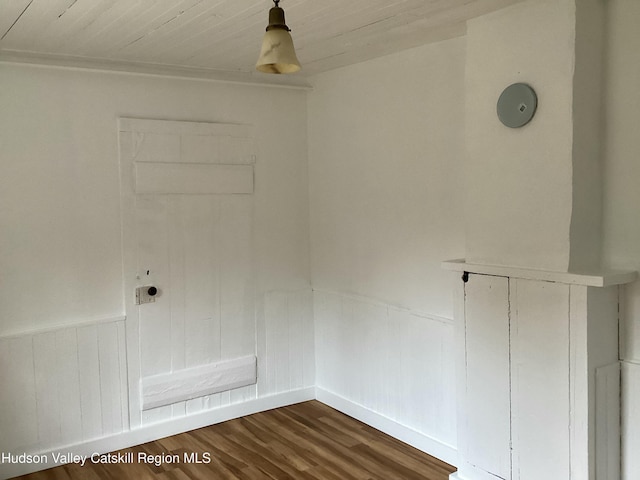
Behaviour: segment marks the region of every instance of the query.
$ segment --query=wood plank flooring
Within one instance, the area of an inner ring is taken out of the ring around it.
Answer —
[[[199,479],[220,480],[446,480],[455,468],[394,439],[317,401],[311,401],[245,417],[148,443],[117,452],[123,454],[133,452],[133,463],[121,464],[98,464],[87,462],[83,468],[75,463],[16,478],[22,480],[112,480],[135,479],[176,480]],[[210,456],[210,463],[187,463],[185,457],[194,454],[204,461]],[[139,455],[152,460],[148,455],[160,455],[158,464],[139,462]],[[171,463],[168,458],[176,459],[180,462]]]

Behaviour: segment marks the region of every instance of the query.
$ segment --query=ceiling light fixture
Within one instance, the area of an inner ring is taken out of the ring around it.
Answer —
[[[292,73],[299,71],[301,67],[296,55],[289,29],[285,22],[284,10],[279,7],[280,0],[273,0],[275,5],[269,12],[269,24],[266,29],[263,39],[261,51],[256,67],[258,71],[275,74]]]

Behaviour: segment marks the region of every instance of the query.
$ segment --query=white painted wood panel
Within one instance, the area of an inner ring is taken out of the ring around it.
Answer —
[[[220,200],[219,223],[215,226],[219,252],[218,264],[220,297],[221,345],[221,358],[230,358],[255,353],[254,276],[253,245],[254,199],[250,196],[224,196]]]
[[[153,134],[161,136],[179,136],[184,139],[193,136],[229,137],[240,138],[250,140],[254,135],[252,126],[243,124],[237,124],[205,122],[170,120],[161,120],[123,117],[119,119],[119,132],[134,132],[142,138],[149,134]],[[138,149],[136,146],[135,153],[135,157],[136,161],[142,161],[138,156]],[[225,161],[221,161],[218,163],[230,163]]]
[[[571,286],[569,294],[569,380],[569,385],[571,408],[569,421],[571,448],[570,468],[572,473],[584,477],[589,477],[589,470],[593,470],[595,457],[593,432],[585,418],[589,418],[593,415],[594,403],[590,398],[589,388],[590,372],[589,358],[587,354],[589,343],[593,341],[590,337],[595,319],[588,319],[588,289],[583,286]]]
[[[259,374],[258,396],[266,396],[315,385],[315,353],[313,324],[312,297],[311,289],[300,291],[277,291],[265,293],[258,319],[258,351],[260,375]]]
[[[63,328],[40,333],[0,338],[0,379],[3,385],[12,385],[0,393],[0,450],[18,452],[37,452],[122,432],[127,428],[127,412],[126,381],[124,338],[124,321],[117,320],[98,324]]]
[[[133,131],[133,143],[130,154],[136,163],[149,162],[175,163],[180,162],[182,158],[181,151],[181,135],[174,132],[170,133],[160,132],[147,132]],[[121,119],[121,129],[123,124],[128,119]]]
[[[30,335],[10,338],[0,338],[0,377],[3,385],[11,385],[11,388],[3,388],[0,394],[0,423],[3,433],[0,437],[0,450],[18,452],[28,446],[37,444],[39,435],[38,410],[36,399],[36,388],[33,351],[33,339]]]
[[[168,281],[170,271],[168,254],[169,248],[167,226],[167,198],[148,195],[149,196],[137,196],[135,206],[138,245],[137,252],[137,267],[135,275],[138,279],[138,285],[155,285],[159,290],[156,301],[142,306],[139,312],[141,372],[142,376],[155,375],[169,371],[171,367],[171,320],[169,306],[171,291]],[[134,290],[125,293],[132,299]]]
[[[606,419],[612,414],[619,417],[619,408],[609,401],[610,396],[619,395],[614,379],[607,379],[616,373],[605,373],[618,364],[618,286],[599,288],[571,285],[570,290],[570,356],[571,442],[571,474],[586,477],[602,469],[609,474],[611,470],[607,465],[619,464],[619,458],[612,460],[613,447],[619,435]],[[601,378],[598,382],[599,370]]]
[[[80,397],[82,425],[82,439],[86,440],[99,437],[102,433],[102,408],[100,384],[100,375],[98,339],[98,331],[97,326],[86,326],[76,330],[78,345],[79,382],[82,387],[80,390]]]
[[[345,364],[343,357],[346,352],[342,344],[342,332],[341,323],[343,315],[342,302],[342,296],[314,289],[313,297],[316,361],[316,382],[317,386],[346,396],[346,385],[344,385],[341,365]]]
[[[598,368],[595,372],[595,446],[595,475],[597,480],[614,480],[621,479],[621,430],[620,426],[621,420],[621,366],[618,361],[610,365]]]
[[[102,414],[102,431],[103,435],[107,435],[117,433],[123,431],[122,410],[121,396],[127,393],[120,390],[121,385],[120,378],[120,363],[121,359],[117,357],[120,350],[118,343],[118,329],[116,324],[104,324],[98,326],[98,344]]]
[[[626,361],[622,362],[622,393],[621,397],[622,413],[622,480],[634,480],[640,477],[640,457],[638,453],[640,450],[640,429],[634,427],[640,424],[640,364]]]
[[[256,159],[252,127],[248,125],[235,125],[197,122],[162,121],[152,120],[121,118],[120,123],[120,132],[132,132],[131,143],[125,150],[130,154],[137,164],[142,162],[161,163],[189,163],[223,165],[252,165]]]
[[[385,380],[389,379],[391,373],[387,368],[388,364],[387,358],[390,353],[386,342],[388,327],[389,309],[384,306],[365,304],[353,305],[355,322],[353,324],[352,338],[354,342],[354,353],[358,355],[360,375],[355,376],[359,381],[360,404],[373,411],[384,411],[384,407],[387,397],[388,387]]]
[[[61,444],[70,444],[82,437],[82,416],[79,373],[77,336],[77,329],[66,329],[55,332],[56,354],[59,374],[57,380],[60,406],[65,408],[60,408]],[[118,351],[116,355],[118,359],[122,353]]]
[[[47,2],[37,1],[32,0],[25,4],[23,10],[13,12],[20,14],[21,28],[15,29],[16,25],[10,30],[14,30],[15,38],[20,41],[25,45],[25,50],[30,50],[33,46],[33,40],[40,31],[40,29],[55,20],[60,10],[64,11],[66,0],[51,0]],[[20,4],[23,2],[16,2]]]
[[[289,389],[293,390],[304,387],[304,362],[299,360],[304,359],[305,337],[305,332],[306,320],[311,313],[311,299],[310,295],[301,295],[291,297],[288,302],[289,359],[290,365],[290,380]]]
[[[129,16],[126,21],[118,22],[118,27],[108,32],[109,43],[101,42],[96,44],[95,48],[99,48],[105,52],[114,47],[122,48],[143,37],[147,31],[155,31],[167,23],[193,10],[193,8],[204,2],[197,0],[185,0],[187,1],[171,2],[170,6],[162,2],[155,2],[145,4],[138,14]]]
[[[61,428],[60,417],[61,407],[58,389],[58,380],[61,375],[56,361],[55,332],[40,334],[33,337],[33,358],[35,378],[38,427],[38,444],[42,447],[61,444]]]
[[[256,52],[266,25],[269,5],[251,0],[236,0],[161,2],[146,0],[131,2],[127,0],[13,0],[0,10],[0,35],[2,48],[14,51],[51,54],[68,60],[89,59],[115,62],[134,62],[130,68],[142,64],[178,65],[230,72],[244,72],[248,79],[256,61]],[[304,66],[303,73],[312,74],[434,41],[464,34],[464,23],[468,19],[515,3],[520,0],[437,0],[427,2],[420,0],[363,1],[340,2],[336,0],[318,3],[311,0],[289,0],[283,6]],[[457,26],[452,34],[451,25]]]
[[[185,303],[186,301],[185,280],[185,260],[186,252],[184,246],[184,219],[181,212],[184,208],[182,197],[178,196],[171,199],[168,203],[168,221],[169,265],[169,283],[172,287],[170,307],[171,331],[170,335],[171,341],[171,371],[185,369],[186,363]],[[177,418],[186,415],[186,402],[179,402],[172,405],[172,418]]]
[[[127,284],[131,290],[135,285],[154,285],[160,290],[155,302],[137,307],[128,302],[134,325],[129,329],[132,340],[139,333],[140,351],[140,369],[135,371],[135,362],[129,372],[132,379],[132,409],[140,410],[136,393],[140,380],[145,382],[147,378],[256,353],[256,328],[254,308],[252,239],[253,235],[253,163],[255,159],[251,127],[246,126],[195,122],[120,119],[124,226],[135,234],[125,233],[126,246],[136,253],[125,260]],[[225,392],[176,400],[173,404],[145,410],[141,415],[141,424],[153,423],[255,398],[256,387],[244,387]],[[131,211],[124,206],[133,204],[136,215],[131,219]],[[244,192],[250,195],[230,195]]]
[[[136,148],[136,133],[130,129],[131,125],[127,118],[118,120],[119,137],[118,135],[120,166],[121,212],[134,212],[127,214],[121,213],[122,229],[123,281],[125,310],[131,309],[131,305],[135,302],[134,292],[139,280],[136,271],[138,264],[136,245],[137,245],[137,225],[136,200],[134,193],[134,169],[133,165]],[[140,338],[140,321],[139,312],[133,310],[127,318],[125,331],[127,358],[126,366],[127,372],[129,423],[130,428],[135,429],[141,427],[141,388],[140,384],[141,372],[140,343],[132,340]],[[132,272],[129,266],[135,266]]]
[[[250,132],[233,132],[234,135],[229,134],[223,135],[224,132],[216,132],[216,135],[182,135],[181,140],[181,158],[188,158],[195,162],[207,164],[246,165],[255,163],[255,151],[254,142],[252,138],[245,136],[236,136],[240,134],[246,135]]]
[[[531,480],[543,478],[570,478],[570,451],[569,362],[569,285],[518,279],[511,279],[510,286],[512,361],[512,388],[513,468],[514,480]]]
[[[9,350],[8,339],[0,339],[0,384],[4,385],[8,385],[11,378],[9,366],[10,354]],[[0,431],[6,432],[10,432],[10,418],[3,412],[7,412],[12,409],[11,404],[11,398],[7,395],[0,395]],[[0,450],[8,450],[7,434],[0,439]]]
[[[136,162],[136,193],[142,194],[253,194],[253,167],[246,165],[218,165],[196,164],[164,163]]]
[[[90,49],[99,52],[102,56],[117,44],[121,46],[125,46],[133,40],[130,36],[138,32],[141,25],[137,22],[144,22],[149,17],[153,18],[157,10],[158,6],[164,6],[162,2],[155,2],[147,0],[141,0],[130,6],[125,2],[121,2],[110,9],[115,12],[115,7],[122,6],[122,10],[118,10],[115,16],[116,20],[106,28],[86,40],[85,44],[75,46],[76,49],[83,51]],[[176,2],[178,7],[182,2]]]
[[[127,384],[127,370],[126,339],[126,331],[124,322],[116,322],[118,353],[117,352],[118,365],[118,379],[119,377],[118,387],[120,391],[120,412],[122,431],[130,430],[129,404]]]
[[[84,30],[95,21],[95,18],[105,11],[113,2],[103,0],[98,2],[75,2],[72,9],[61,11],[62,15],[56,21],[49,25],[45,32],[35,35],[39,42],[41,38],[41,35],[45,34],[52,48],[62,48],[66,45],[73,44],[71,37]]]
[[[396,417],[402,425],[431,425],[434,418],[439,419],[426,433],[450,445],[456,445],[455,394],[454,330],[451,324],[421,314],[389,308],[389,315],[399,329],[397,343],[388,344],[387,360],[399,357],[398,370],[391,369],[391,362],[386,373],[391,378],[400,377],[400,394],[404,400],[401,404],[403,410]],[[392,405],[397,403],[391,396],[386,399]]]
[[[277,294],[271,293],[266,295],[264,300],[265,304],[264,308],[265,324],[265,344],[264,352],[269,351],[273,353],[267,357],[264,357],[266,380],[264,384],[264,393],[273,393],[284,390],[288,387],[289,373],[289,369],[290,365],[288,357],[289,340],[288,323],[287,297],[283,294]]]
[[[583,285],[575,285],[572,279],[567,278],[567,284],[536,279],[508,278],[508,301],[502,300],[510,330],[503,342],[510,344],[509,357],[505,360],[510,367],[511,445],[511,479],[532,480],[541,478],[614,479],[620,478],[619,430],[620,426],[619,404],[620,388],[617,335],[618,329],[618,286],[593,288],[589,277]],[[456,315],[466,320],[458,342],[465,345],[467,356],[461,355],[459,374],[468,386],[470,373],[478,364],[478,358],[469,358],[469,340],[472,336],[488,349],[483,355],[492,355],[494,349],[483,329],[469,329],[471,300],[477,296],[485,297],[473,307],[491,318],[493,305],[491,291],[470,290],[477,275],[471,275],[465,290],[464,308],[458,308]],[[465,426],[488,414],[488,407],[477,408],[478,395],[467,396],[459,411],[460,429],[459,450],[462,456],[459,472],[451,478],[491,479],[484,468],[479,470],[477,461],[467,455],[470,442],[487,440],[479,429],[474,437]],[[485,367],[487,377],[495,376],[495,368]],[[495,434],[492,421],[484,431]],[[495,277],[482,275],[490,286]],[[515,275],[522,270],[514,269]]]
[[[181,197],[182,209],[177,214],[182,217],[183,253],[175,252],[175,254],[183,257],[184,265],[179,265],[180,257],[170,260],[182,274],[183,278],[177,278],[179,294],[184,295],[184,309],[185,365],[188,367],[213,362],[221,359],[221,289],[220,266],[221,258],[224,253],[221,249],[219,238],[221,200],[215,197],[199,198]],[[173,285],[167,285],[169,293],[173,299]]]
[[[7,33],[13,24],[21,18],[27,8],[33,0],[16,0],[18,1],[6,2],[0,2],[0,34],[3,35]]]
[[[388,305],[371,299],[343,294],[315,290],[314,295],[314,315],[316,338],[316,386],[366,410],[376,413],[446,445],[456,445],[456,423],[455,376],[453,372],[455,360],[453,324],[450,320]]]
[[[465,345],[466,379],[465,390],[466,421],[463,428],[466,434],[466,448],[465,457],[469,463],[478,468],[504,479],[511,479],[511,431],[510,418],[511,402],[509,329],[509,284],[507,278],[471,274],[465,286]]]
[[[587,288],[588,295],[587,304],[589,339],[587,346],[589,367],[586,373],[590,386],[588,393],[590,408],[588,414],[590,429],[589,440],[591,444],[589,454],[594,460],[589,466],[599,480],[615,480],[621,478],[621,441],[621,373],[619,339],[620,332],[619,323],[622,316],[620,310],[620,285],[604,288]],[[576,287],[570,287],[572,296]]]
[[[256,383],[256,356],[249,356],[196,367],[175,371],[171,373],[154,376],[143,379],[143,409],[146,410],[216,393],[239,388]]]
[[[464,272],[524,279],[597,287],[607,287],[634,282],[638,277],[638,272],[629,270],[610,270],[579,273],[533,269],[500,265],[468,263],[463,259],[456,259],[442,262],[442,268],[453,271]]]

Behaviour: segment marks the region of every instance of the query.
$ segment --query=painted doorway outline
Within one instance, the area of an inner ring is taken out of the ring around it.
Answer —
[[[122,232],[124,303],[126,315],[126,340],[130,429],[136,429],[142,425],[142,381],[140,338],[140,312],[134,301],[134,287],[144,284],[144,279],[138,279],[138,228],[136,216],[136,193],[152,193],[165,194],[184,193],[192,195],[252,195],[255,157],[252,126],[245,125],[127,118],[118,118],[120,169],[120,185]],[[145,162],[144,169],[153,168],[154,181],[150,191],[148,183],[140,187],[143,191],[137,192],[136,176],[141,176],[136,167],[136,162]],[[140,148],[146,135],[167,137],[158,143],[158,149],[150,152],[142,152]],[[176,188],[195,188],[194,192],[170,191],[176,184],[176,177],[183,183]],[[139,159],[138,154],[158,156],[154,158]],[[215,176],[222,174],[226,181],[216,182]],[[198,181],[205,175],[214,181]],[[153,191],[159,185],[162,191]]]

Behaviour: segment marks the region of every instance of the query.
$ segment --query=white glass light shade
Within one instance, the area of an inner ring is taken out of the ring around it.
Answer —
[[[293,73],[299,71],[301,67],[296,55],[292,39],[290,34],[287,30],[276,28],[266,32],[263,38],[261,52],[256,66],[257,70],[266,73],[273,73],[280,74]]]

